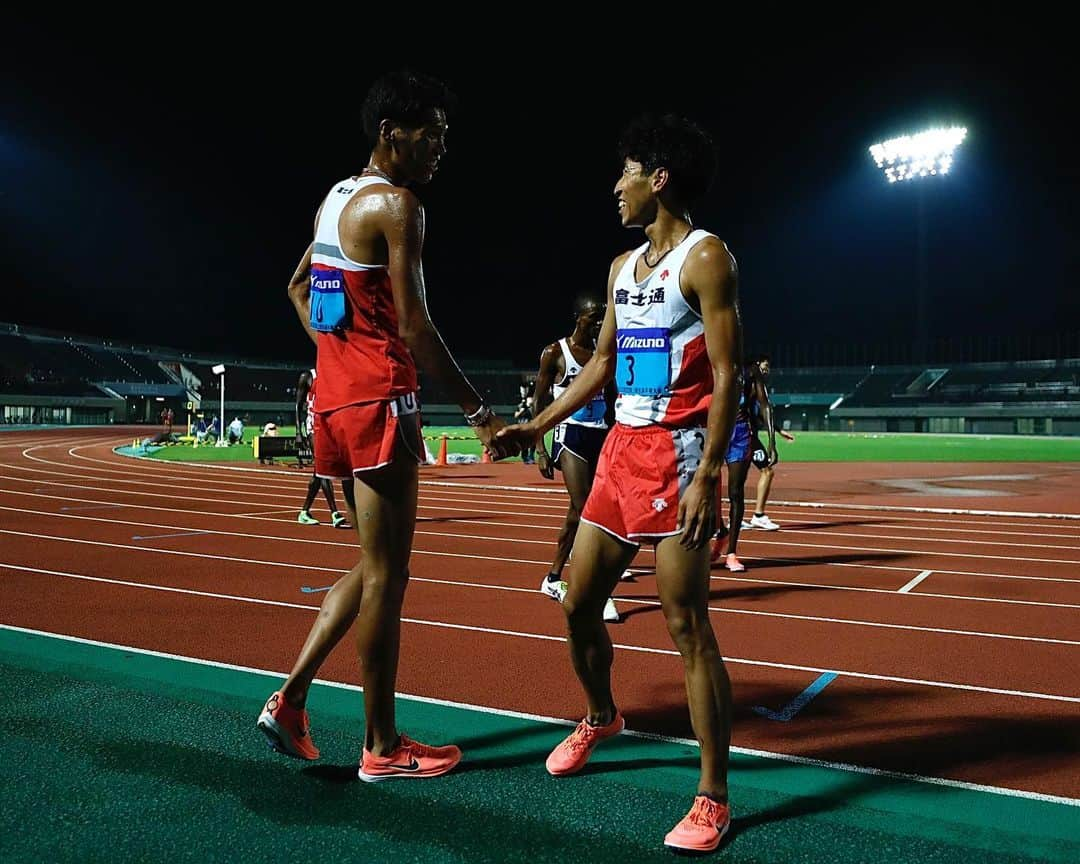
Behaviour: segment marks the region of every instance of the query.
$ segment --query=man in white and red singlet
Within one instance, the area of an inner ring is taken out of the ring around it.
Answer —
[[[363,559],[332,586],[285,685],[271,696],[257,722],[273,748],[298,758],[315,759],[320,754],[311,741],[305,705],[311,682],[332,649],[356,620],[359,656],[364,672],[365,735],[358,777],[369,782],[405,777],[434,777],[450,771],[462,757],[457,746],[430,747],[397,732],[394,697],[400,642],[400,614],[406,586],[417,507],[418,467],[424,456],[417,402],[417,362],[440,390],[460,405],[467,421],[495,458],[518,453],[518,446],[493,440],[502,425],[456,365],[428,313],[421,257],[425,231],[425,212],[409,187],[431,181],[446,150],[447,113],[454,99],[443,83],[405,69],[380,78],[370,88],[362,110],[363,129],[374,148],[364,171],[333,185],[318,212],[313,240],[294,274],[288,291],[303,325],[318,348],[314,438],[316,475],[355,481],[345,500],[363,549]],[[345,113],[339,117],[319,116],[320,127],[348,129],[357,118]]]
[[[554,428],[552,453],[548,454],[543,435],[536,442],[538,468],[545,479],[553,479],[556,468],[561,472],[570,502],[557,538],[555,556],[549,572],[540,584],[543,593],[561,602],[568,588],[563,574],[593,481],[601,450],[614,414],[615,391],[612,383],[584,406]],[[534,390],[534,415],[567,389],[591,357],[606,311],[602,300],[583,295],[575,301],[575,327],[571,335],[548,345],[542,353]],[[617,623],[621,618],[611,598],[605,603],[604,620]]]
[[[656,544],[656,580],[668,629],[683,659],[691,722],[701,746],[701,774],[693,807],[665,838],[667,847],[698,852],[716,849],[730,824],[727,778],[731,720],[731,686],[709,619],[709,543],[716,525],[716,492],[734,419],[741,352],[736,263],[723,242],[692,224],[688,207],[708,189],[716,165],[710,138],[691,122],[669,115],[642,118],[627,127],[619,147],[624,167],[614,191],[623,225],[644,227],[648,242],[614,260],[609,276],[607,313],[593,355],[568,389],[530,423],[501,430],[500,440],[522,440],[541,434],[585,405],[614,377],[618,392],[615,426],[606,439],[573,549],[574,574],[564,601],[573,664],[587,696],[588,713],[579,725],[547,758],[547,771],[557,776],[579,772],[597,743],[619,733],[625,725],[611,693],[612,644],[602,619],[603,604],[643,542]]]

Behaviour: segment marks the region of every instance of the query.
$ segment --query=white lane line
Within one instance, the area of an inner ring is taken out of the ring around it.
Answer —
[[[821,760],[803,756],[732,746],[731,751],[735,753],[850,772],[917,782],[1078,807],[1080,800],[1030,791],[990,786],[943,778],[911,774],[846,763]],[[0,629],[115,650],[280,679],[284,679],[287,673],[156,651],[134,646],[122,645],[10,625],[0,624]],[[572,728],[577,721],[474,704],[409,694],[399,692],[394,696],[405,700],[463,709],[495,715],[544,722]],[[697,748],[698,742],[694,740],[626,729],[623,734],[645,739],[663,741]],[[360,685],[315,678],[317,684],[355,692],[364,692]]]
[[[986,687],[974,685],[843,670],[731,657],[723,657],[726,663],[813,673],[835,672],[839,675],[860,679],[926,686],[934,688],[993,694],[1048,701],[1080,704],[1080,696],[1067,695]],[[7,568],[92,582],[260,605],[298,609],[315,612],[320,607],[239,595],[231,595],[96,577],[62,571],[53,571],[21,566],[2,565]],[[565,634],[555,635],[401,617],[403,623],[453,630],[481,633],[565,644]],[[613,647],[623,650],[650,654],[679,657],[680,651],[614,642]]]
[[[925,570],[921,572],[914,578],[898,590],[898,593],[908,593],[934,572],[930,570]]]

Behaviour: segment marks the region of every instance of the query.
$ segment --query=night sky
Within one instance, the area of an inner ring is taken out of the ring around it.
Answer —
[[[311,350],[284,292],[294,266],[310,239],[314,211],[333,182],[362,168],[368,157],[356,110],[379,70],[405,62],[448,81],[462,102],[448,135],[449,153],[433,183],[419,191],[429,218],[425,268],[432,315],[455,355],[532,366],[544,344],[570,331],[572,297],[582,289],[602,290],[611,258],[645,238],[619,225],[611,189],[619,173],[613,145],[624,122],[643,109],[675,110],[697,120],[716,138],[721,166],[714,189],[694,213],[695,222],[724,238],[739,261],[744,321],[749,344],[910,338],[914,320],[916,189],[886,184],[865,148],[876,140],[935,124],[969,127],[952,175],[927,182],[931,335],[973,336],[1080,329],[1077,295],[1079,206],[1073,127],[1077,100],[1076,50],[1063,39],[1012,23],[996,33],[970,26],[836,28],[739,31],[693,47],[669,23],[623,20],[592,42],[570,28],[518,25],[514,39],[443,43],[396,34],[386,51],[351,24],[316,35],[311,22],[271,34],[187,21],[131,39],[101,24],[50,29],[22,21],[5,36],[7,96],[0,103],[0,252],[8,277],[0,320],[209,352],[307,363]]]

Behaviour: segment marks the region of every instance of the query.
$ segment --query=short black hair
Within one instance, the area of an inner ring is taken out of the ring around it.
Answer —
[[[378,139],[381,120],[389,120],[403,127],[415,129],[430,121],[434,110],[442,109],[448,116],[456,106],[456,97],[442,81],[408,68],[403,68],[382,76],[371,85],[365,100],[362,111],[364,133],[373,147]]]
[[[704,196],[712,184],[716,169],[716,157],[714,145],[709,135],[694,122],[674,114],[644,114],[634,119],[624,130],[618,142],[618,154],[621,161],[630,160],[641,163],[645,172],[650,174],[660,167],[666,168],[670,176],[669,185],[680,204],[691,204]]]
[[[590,293],[582,293],[575,298],[573,306],[575,319],[585,312],[588,305],[592,304],[601,307],[605,306],[605,300],[596,294]]]

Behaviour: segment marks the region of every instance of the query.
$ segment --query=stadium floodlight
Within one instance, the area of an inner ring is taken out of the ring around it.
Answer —
[[[967,137],[968,128],[960,126],[931,128],[914,134],[907,134],[871,145],[868,149],[876,164],[890,184],[948,174],[953,166],[955,152]],[[924,184],[918,182],[917,227],[917,284],[916,305],[917,322],[915,348],[915,359],[920,362],[928,361],[927,288],[927,232]]]
[[[216,364],[211,368],[211,372],[220,376],[220,405],[218,439],[215,446],[226,446],[224,417],[225,385],[225,364]]]
[[[892,183],[924,177],[948,174],[952,166],[955,151],[965,139],[967,134],[966,127],[953,126],[946,128],[934,128],[912,135],[905,135],[871,145],[869,150],[878,168],[882,169],[888,181]]]

